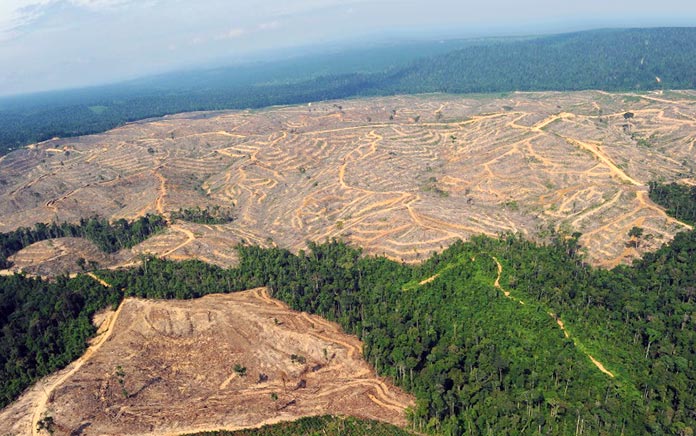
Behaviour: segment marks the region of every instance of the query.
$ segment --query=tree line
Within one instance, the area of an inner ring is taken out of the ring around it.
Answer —
[[[198,433],[187,436],[309,436],[362,436],[366,435],[379,436],[408,436],[410,433],[392,425],[372,420],[368,420],[351,417],[339,417],[327,415],[323,416],[301,418],[295,421],[263,426],[261,428],[235,431],[219,431]]]
[[[676,183],[660,184],[652,181],[649,185],[649,196],[655,202],[663,206],[671,216],[689,224],[696,225],[696,186],[689,186]]]
[[[230,223],[235,220],[232,208],[224,208],[217,205],[204,208],[198,206],[186,208],[181,208],[177,211],[171,212],[171,220],[181,220],[201,224],[208,224],[213,225]]]
[[[12,265],[8,258],[15,253],[32,244],[44,240],[65,237],[81,237],[89,239],[96,244],[98,248],[107,253],[112,253],[125,248],[130,248],[165,228],[167,224],[165,219],[158,215],[148,214],[131,222],[124,219],[119,219],[110,224],[107,219],[95,216],[90,218],[81,218],[78,223],[72,223],[64,222],[59,224],[54,222],[50,224],[40,223],[35,224],[33,228],[21,227],[13,231],[0,234],[0,269],[7,269]]]

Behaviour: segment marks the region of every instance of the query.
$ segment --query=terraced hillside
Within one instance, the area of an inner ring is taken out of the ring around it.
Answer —
[[[244,242],[301,249],[307,241],[338,237],[362,247],[367,253],[384,254],[397,260],[416,261],[456,240],[480,233],[521,232],[533,238],[543,238],[550,228],[584,233],[581,241],[593,263],[611,267],[659,246],[687,226],[671,218],[647,198],[647,183],[653,180],[693,180],[696,167],[696,92],[685,91],[647,94],[610,94],[602,92],[554,93],[517,93],[501,96],[459,96],[437,95],[381,98],[315,103],[307,106],[277,107],[259,111],[192,113],[133,123],[100,135],[52,140],[0,157],[0,232],[39,221],[72,220],[95,213],[115,218],[134,218],[149,212],[168,214],[183,207],[234,206],[236,221],[216,226],[177,222],[167,231],[112,259],[99,259],[100,265],[132,262],[138,253],[149,252],[177,259],[194,257],[224,266],[236,262],[233,245]],[[29,268],[42,258],[50,258],[45,244],[35,260],[27,253],[18,253],[16,267]],[[645,229],[641,243],[631,245],[628,233],[634,225]],[[70,244],[55,244],[61,251]]]

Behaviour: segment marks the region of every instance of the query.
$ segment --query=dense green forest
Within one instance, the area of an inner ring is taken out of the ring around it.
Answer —
[[[533,38],[484,39],[433,44],[417,43],[396,45],[375,50],[356,51],[241,67],[169,74],[111,86],[0,99],[0,154],[23,145],[56,137],[66,137],[101,132],[127,122],[187,111],[253,108],[350,97],[435,92],[468,93],[546,90],[569,90],[600,89],[610,91],[695,88],[696,84],[696,28],[664,28],[591,31]]]
[[[410,66],[389,75],[379,88],[393,93],[436,92],[469,93],[515,91],[538,91],[549,90],[566,91],[592,89],[611,91],[665,89],[688,89],[696,87],[696,60],[693,55],[696,51],[696,28],[609,30],[573,33],[523,41],[502,42],[467,48],[415,62]]]
[[[11,267],[8,257],[31,244],[44,240],[65,237],[82,237],[93,241],[103,252],[112,253],[124,248],[130,248],[166,227],[166,222],[164,218],[158,215],[148,214],[130,223],[124,219],[120,219],[110,224],[105,218],[94,217],[80,220],[77,224],[65,223],[58,224],[54,223],[49,224],[41,223],[35,224],[33,228],[21,227],[13,231],[5,233],[0,233],[0,269],[5,269]]]
[[[351,417],[320,416],[303,418],[296,421],[264,426],[258,429],[234,431],[222,431],[198,433],[190,436],[308,436],[362,436],[366,435],[377,436],[407,436],[412,434],[395,426],[375,421],[363,420]]]
[[[274,295],[296,309],[316,313],[335,321],[364,340],[364,355],[377,371],[416,396],[417,406],[409,412],[412,426],[419,431],[446,434],[692,434],[696,426],[696,231],[679,233],[672,243],[634,263],[611,270],[594,269],[583,262],[577,235],[552,234],[544,245],[510,234],[495,238],[481,236],[455,244],[420,265],[406,265],[382,258],[362,255],[361,251],[336,241],[309,245],[309,251],[294,254],[279,248],[239,247],[240,266],[226,270],[197,261],[173,262],[149,257],[139,268],[98,273],[114,287],[104,288],[90,278],[60,279],[52,283],[21,277],[0,277],[0,304],[2,367],[0,393],[4,406],[34,379],[68,362],[84,350],[86,338],[94,331],[88,321],[97,308],[116,304],[127,296],[155,298],[195,298],[209,293],[238,291],[266,284]],[[589,356],[602,363],[612,376],[600,371]],[[501,264],[501,289],[493,285],[499,272],[497,261]],[[692,197],[679,197],[686,208]],[[557,320],[563,321],[568,338],[559,327]]]
[[[650,185],[649,197],[655,202],[663,206],[670,215],[684,222],[696,225],[696,186],[687,186],[675,183],[667,184],[660,184],[652,182]]]

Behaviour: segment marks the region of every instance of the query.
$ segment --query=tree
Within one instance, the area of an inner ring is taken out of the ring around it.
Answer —
[[[53,417],[49,415],[48,415],[43,418],[37,422],[37,432],[42,432],[40,431],[45,430],[51,435],[53,435],[55,431],[55,422]]]
[[[233,369],[235,373],[241,377],[242,377],[246,376],[247,368],[238,363],[236,363]]]
[[[630,230],[628,234],[628,236],[638,238],[642,237],[644,231],[641,227],[633,226]]]
[[[640,239],[642,238],[644,231],[641,227],[634,226],[628,231],[628,236],[632,238],[632,240],[628,242],[627,246],[628,245],[635,248],[639,247],[640,243]]]

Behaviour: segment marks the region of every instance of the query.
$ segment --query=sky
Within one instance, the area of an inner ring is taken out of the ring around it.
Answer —
[[[696,26],[696,2],[685,0],[594,0],[572,1],[544,0],[532,2],[517,0],[472,1],[468,0],[202,0],[0,0],[0,95],[7,95],[108,83],[172,70],[230,64],[264,56],[269,57],[298,52],[300,48],[350,41],[362,43],[401,38],[446,38],[551,33],[597,28],[618,27]]]

